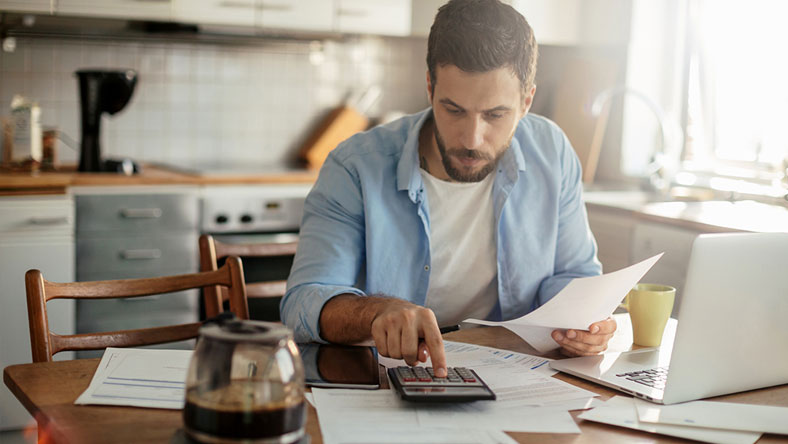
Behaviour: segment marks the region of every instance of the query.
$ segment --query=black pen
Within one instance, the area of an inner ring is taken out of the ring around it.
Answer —
[[[450,332],[459,330],[461,326],[457,325],[451,325],[453,326],[449,326],[440,328],[440,332],[441,334],[445,334]]]

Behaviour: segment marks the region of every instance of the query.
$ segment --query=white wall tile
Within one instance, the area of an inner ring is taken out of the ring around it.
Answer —
[[[78,84],[74,71],[83,68],[121,69],[130,68],[138,71],[140,80],[129,104],[118,115],[103,118],[102,144],[108,156],[183,163],[222,162],[282,163],[293,159],[295,151],[327,111],[342,102],[349,92],[377,83],[384,89],[382,99],[372,110],[383,113],[390,105],[409,112],[421,109],[427,104],[423,94],[424,42],[390,39],[356,39],[349,42],[328,41],[322,44],[323,62],[317,66],[310,63],[310,42],[284,42],[272,40],[258,46],[136,42],[126,41],[64,40],[25,38],[14,54],[0,53],[0,99],[7,103],[14,93],[39,94],[54,125],[79,142],[79,112]]]

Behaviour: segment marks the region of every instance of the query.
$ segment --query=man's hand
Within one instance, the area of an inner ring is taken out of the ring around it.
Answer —
[[[576,330],[565,330],[567,331],[555,330],[552,333],[552,337],[561,347],[562,353],[569,356],[582,356],[595,355],[605,351],[609,341],[616,329],[617,325],[613,318],[609,318],[603,321],[596,322],[590,325],[588,331]]]
[[[408,365],[416,365],[419,361],[424,362],[430,356],[436,377],[447,377],[446,362],[441,333],[434,314],[430,309],[397,299],[390,299],[388,303],[382,307],[373,320],[371,327],[371,332],[379,353],[385,356],[397,359],[403,358]]]

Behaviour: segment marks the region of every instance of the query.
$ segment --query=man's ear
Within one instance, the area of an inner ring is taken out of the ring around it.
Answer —
[[[526,94],[525,95],[523,99],[523,116],[528,113],[532,104],[535,93],[536,87],[536,85],[535,85],[531,87],[530,91]]]
[[[426,74],[427,99],[429,103],[432,103],[433,91],[433,87],[429,69],[427,69]]]

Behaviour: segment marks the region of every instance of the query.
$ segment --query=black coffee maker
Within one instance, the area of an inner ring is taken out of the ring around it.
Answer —
[[[123,161],[113,160],[102,161],[100,145],[100,127],[102,114],[106,112],[112,115],[123,109],[130,99],[136,85],[138,76],[134,70],[80,70],[76,72],[78,78],[80,91],[82,136],[80,158],[78,170],[82,172],[119,172],[130,174],[138,172],[138,167],[127,159]]]

